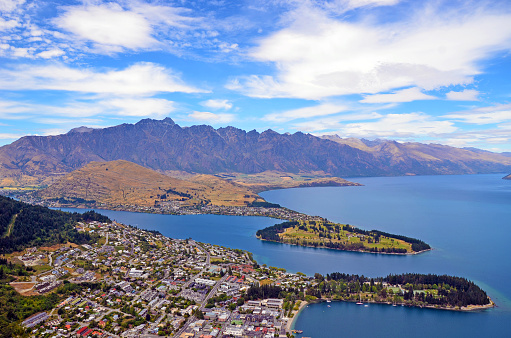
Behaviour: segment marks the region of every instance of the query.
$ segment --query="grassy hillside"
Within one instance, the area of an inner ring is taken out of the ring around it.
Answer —
[[[35,196],[42,199],[59,201],[63,204],[67,203],[80,204],[91,204],[111,206],[122,205],[153,206],[164,203],[177,203],[184,205],[210,204],[224,206],[242,206],[257,200],[264,200],[246,188],[210,175],[198,175],[185,180],[173,178],[159,173],[128,161],[119,160],[108,162],[93,162],[80,169],[68,174],[47,188],[37,192]]]

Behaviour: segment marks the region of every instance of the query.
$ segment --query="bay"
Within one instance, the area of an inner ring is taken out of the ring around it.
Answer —
[[[422,337],[440,336],[493,337],[511,337],[511,288],[511,264],[508,253],[511,236],[511,181],[502,180],[502,175],[465,175],[461,176],[434,176],[367,178],[356,179],[363,187],[298,189],[265,192],[263,196],[270,201],[306,213],[323,216],[335,221],[349,223],[365,229],[381,229],[385,231],[422,239],[431,245],[435,250],[420,255],[394,258],[378,255],[378,257],[353,259],[345,271],[372,276],[399,272],[414,272],[459,275],[472,280],[485,289],[497,304],[497,308],[476,313],[460,313],[372,304],[368,307],[361,307],[351,303],[332,303],[330,308],[324,303],[310,305],[299,315],[294,324],[296,328],[304,330],[304,336],[321,337],[354,336],[365,337],[373,336]]]
[[[323,274],[336,271],[375,277],[394,273],[413,272],[458,275],[469,278],[485,289],[497,304],[498,308],[477,313],[463,313],[373,305],[367,308],[348,303],[332,303],[329,309],[325,303],[309,305],[296,319],[295,326],[305,331],[303,335],[315,337],[363,336],[430,336],[434,334],[442,336],[511,336],[511,263],[507,254],[511,237],[511,181],[502,180],[502,175],[467,175],[463,176],[432,176],[365,178],[352,179],[365,185],[361,187],[330,187],[302,188],[270,191],[260,194],[267,200],[301,212],[325,217],[333,221],[352,224],[364,229],[375,229],[422,239],[433,247],[434,251],[412,256],[405,256],[347,252],[325,249],[305,248],[283,244],[260,241],[255,238],[255,231],[281,221],[262,217],[244,217],[208,215],[176,216],[97,210],[113,219],[145,229],[158,230],[164,235],[175,238],[191,237],[200,241],[251,251],[258,262],[285,268],[293,272],[300,271],[310,275],[318,272]],[[336,321],[322,313],[327,310],[332,312]],[[408,331],[402,327],[417,328],[417,332]],[[363,310],[358,319],[352,316]],[[346,318],[345,325],[341,325],[342,318]],[[425,324],[429,323],[426,329],[421,329]],[[67,209],[82,212],[85,210]],[[355,331],[349,331],[347,325]]]

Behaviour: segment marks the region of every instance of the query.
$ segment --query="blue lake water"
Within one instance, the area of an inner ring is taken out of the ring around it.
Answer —
[[[255,237],[255,231],[280,221],[262,217],[244,217],[207,215],[177,216],[147,214],[100,210],[104,214],[115,220],[147,229],[155,229],[170,237],[179,238],[191,237],[200,241],[252,251],[257,262],[310,274],[338,271],[376,277],[391,273],[414,272],[459,275],[473,280],[486,290],[499,307],[478,313],[465,313],[375,305],[364,307],[349,303],[331,303],[329,309],[326,304],[312,304],[298,316],[294,327],[305,330],[304,335],[313,337],[368,336],[482,336],[511,337],[511,263],[509,256],[511,237],[511,181],[502,180],[502,175],[466,175],[462,176],[436,176],[365,178],[353,179],[365,185],[361,187],[331,187],[303,188],[271,191],[260,194],[267,200],[301,212],[326,217],[333,221],[352,224],[364,229],[376,229],[422,239],[434,247],[434,251],[412,256],[402,256],[346,252],[324,249],[304,248],[282,244],[259,241]]]

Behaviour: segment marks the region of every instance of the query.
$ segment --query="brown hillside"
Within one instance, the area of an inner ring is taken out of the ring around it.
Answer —
[[[131,162],[120,160],[107,162],[92,162],[82,168],[68,174],[47,188],[37,192],[36,196],[43,199],[55,199],[62,198],[74,200],[81,199],[112,206],[123,205],[153,206],[157,203],[178,202],[183,205],[192,205],[202,203],[209,203],[222,206],[232,206],[247,205],[244,203],[262,199],[249,190],[213,176],[203,175],[193,178],[194,182],[169,177]]]

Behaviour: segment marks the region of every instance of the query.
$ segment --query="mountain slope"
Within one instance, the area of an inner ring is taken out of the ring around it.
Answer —
[[[203,203],[210,203],[214,205],[229,206],[243,206],[256,200],[265,201],[248,189],[210,175],[200,175],[192,178],[188,181],[169,177],[128,161],[119,160],[107,162],[91,162],[84,167],[68,174],[50,186],[35,193],[36,197],[47,200],[53,200],[62,202],[95,203],[111,206],[122,205],[134,205],[150,207],[160,203],[171,202],[178,202],[182,205],[193,205]]]
[[[492,153],[478,152],[445,146],[414,143],[403,144],[391,141],[375,142],[351,142],[338,138],[325,139],[298,132],[294,134],[280,134],[271,130],[260,133],[253,131],[248,132],[232,127],[215,129],[210,126],[203,125],[182,128],[168,118],[162,120],[145,119],[135,124],[127,124],[101,129],[78,128],[66,134],[54,136],[27,136],[0,148],[0,186],[40,185],[48,184],[56,180],[64,173],[68,173],[94,161],[126,160],[154,170],[165,172],[175,170],[206,174],[232,172],[253,174],[265,171],[273,171],[293,173],[319,171],[338,177],[355,176],[376,176],[418,174],[456,174],[501,172],[511,170],[511,158]]]
[[[6,197],[0,196],[0,233],[4,234],[0,238],[0,254],[10,253],[14,251],[19,251],[27,247],[47,245],[70,242],[79,243],[87,243],[92,239],[89,235],[84,233],[80,233],[75,229],[74,224],[79,221],[90,221],[111,222],[108,218],[92,211],[83,214],[62,212],[57,210],[52,210],[44,207],[32,205],[14,200]],[[6,230],[10,227],[10,231]]]

